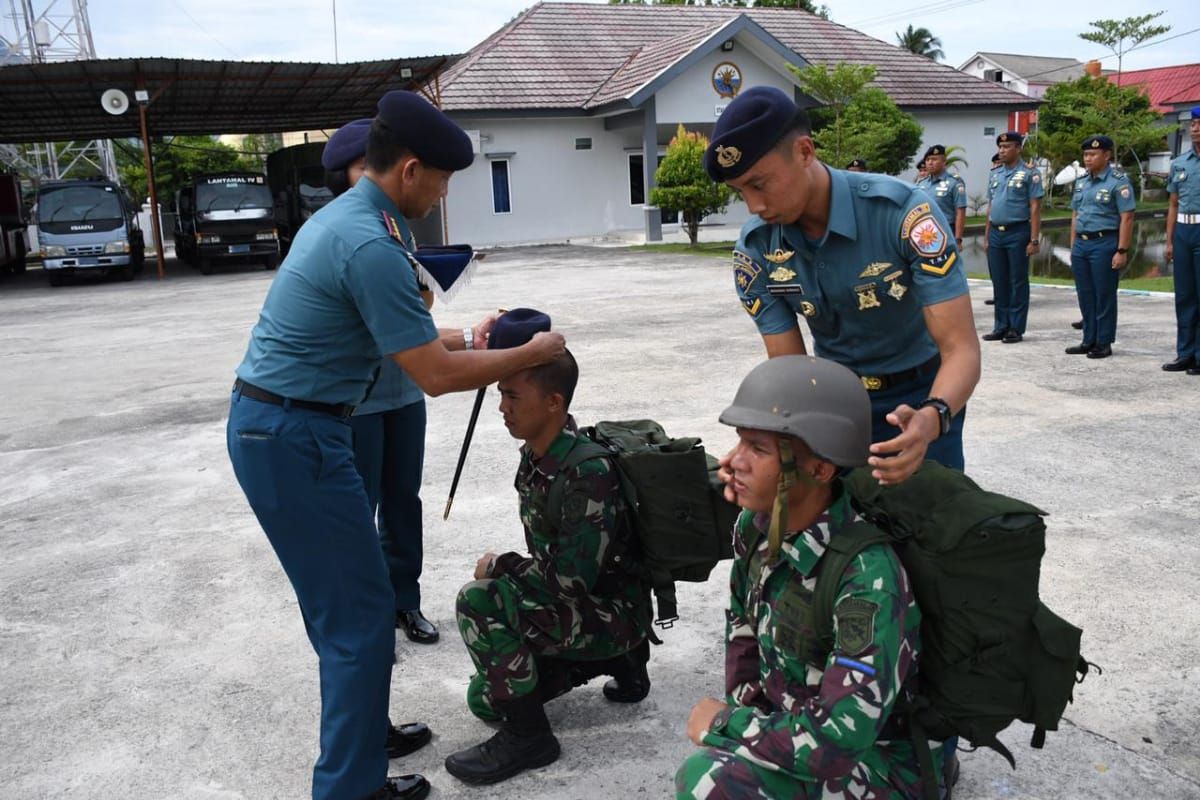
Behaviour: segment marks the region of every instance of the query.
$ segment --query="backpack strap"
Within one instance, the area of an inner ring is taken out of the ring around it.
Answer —
[[[833,613],[841,578],[854,559],[866,549],[877,544],[886,544],[892,541],[891,536],[872,524],[862,521],[857,521],[837,531],[831,538],[819,563],[816,587],[813,596],[813,623],[822,649],[826,652],[831,652],[834,646]]]
[[[605,447],[588,439],[582,433],[576,436],[574,443],[561,463],[552,481],[548,495],[546,513],[553,525],[557,528],[561,521],[562,504],[566,488],[565,474],[574,469],[586,461],[597,458],[613,458],[614,454]],[[622,493],[626,491],[622,479]]]

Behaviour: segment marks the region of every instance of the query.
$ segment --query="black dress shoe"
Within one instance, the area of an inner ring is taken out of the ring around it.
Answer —
[[[1002,339],[1003,343],[1020,343],[1023,339],[1023,335],[1013,330],[1010,330],[1005,333]]]
[[[1189,370],[1195,366],[1193,359],[1189,358],[1176,358],[1176,359],[1161,366],[1162,370],[1169,372],[1183,372]]]
[[[1112,355],[1112,350],[1111,345],[1105,345],[1101,346],[1097,346],[1087,353],[1087,357],[1090,359],[1101,359],[1109,357]]]
[[[984,305],[994,306],[995,302],[994,298],[992,298],[984,301]]]
[[[1095,347],[1093,344],[1085,343],[1079,344],[1065,348],[1065,354],[1089,354]]]
[[[424,777],[418,774],[411,774],[386,778],[385,785],[369,796],[365,800],[422,800],[430,793],[430,785]]]
[[[406,723],[396,726],[389,724],[386,742],[386,751],[388,759],[393,759],[402,757],[418,750],[430,742],[432,737],[432,733],[428,726],[423,723]]]
[[[999,331],[995,331],[982,335],[982,339],[986,341],[995,341],[1002,340],[1008,332],[1000,329]]]
[[[1193,366],[1186,371],[1186,374],[1194,376],[1200,375],[1200,366]]]
[[[397,612],[397,618],[396,627],[403,628],[409,640],[422,644],[431,644],[437,642],[440,636],[437,627],[425,618],[420,609]]]
[[[1083,328],[1083,321],[1079,320],[1070,324],[1073,329],[1080,330]]]

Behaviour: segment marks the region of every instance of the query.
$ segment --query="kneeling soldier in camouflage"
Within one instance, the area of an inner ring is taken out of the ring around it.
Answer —
[[[476,668],[467,692],[468,708],[481,719],[500,722],[500,731],[488,741],[449,756],[445,763],[449,773],[468,783],[493,783],[557,760],[560,750],[543,709],[544,702],[595,676],[612,675],[603,694],[615,702],[639,702],[648,692],[649,597],[644,583],[628,572],[632,532],[625,517],[619,473],[607,457],[591,458],[571,467],[566,461],[577,440],[567,411],[579,376],[576,362],[569,352],[540,368],[522,371],[500,382],[500,410],[511,436],[525,441],[515,482],[529,555],[485,553],[476,566],[475,581],[462,587],[457,600],[458,625]],[[488,347],[516,347],[550,324],[544,315],[519,308],[499,317]],[[559,519],[549,519],[548,499],[555,480],[564,481]]]
[[[822,554],[856,515],[838,479],[842,469],[866,465],[871,437],[871,402],[858,376],[832,361],[800,355],[774,358],[750,371],[720,421],[737,428],[739,443],[732,454],[730,484],[743,511],[736,526],[730,600],[726,627],[725,702],[708,697],[695,704],[686,727],[690,739],[705,748],[688,758],[676,774],[677,798],[919,798],[920,772],[910,739],[890,718],[901,688],[915,676],[920,615],[904,570],[890,545],[873,545],[858,555],[840,578],[834,608],[832,649],[821,643],[813,622],[813,595]],[[940,774],[940,753],[933,754]]]

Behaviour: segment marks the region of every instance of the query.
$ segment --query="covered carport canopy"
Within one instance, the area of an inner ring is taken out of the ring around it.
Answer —
[[[351,119],[373,116],[379,96],[392,89],[422,90],[431,101],[437,103],[437,75],[460,57],[451,55],[338,64],[287,62],[245,62],[155,58],[108,59],[0,66],[0,144],[141,137],[139,115],[133,110],[115,116],[101,106],[101,95],[108,89],[121,89],[133,103],[137,89],[148,92],[147,127],[150,136],[193,134],[268,133],[338,127]]]

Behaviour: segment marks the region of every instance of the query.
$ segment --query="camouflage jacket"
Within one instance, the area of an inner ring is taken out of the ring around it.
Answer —
[[[515,484],[520,500],[520,510],[529,556],[508,552],[497,558],[492,576],[512,582],[527,602],[540,605],[580,601],[602,590],[608,600],[625,601],[633,608],[645,603],[645,588],[636,581],[624,580],[608,565],[624,509],[619,474],[607,458],[590,459],[567,471],[562,478],[567,481],[562,497],[561,520],[546,520],[549,491],[576,439],[575,433],[566,427],[551,444],[543,457],[537,458],[530,448],[524,446]]]
[[[844,494],[806,530],[790,533],[775,564],[765,563],[770,515],[744,511],[738,521],[726,633],[726,702],[732,706],[716,716],[703,743],[728,750],[761,766],[787,773],[802,781],[820,783],[845,776],[859,763],[867,760],[871,773],[892,789],[914,780],[915,759],[909,741],[876,742],[902,687],[915,671],[920,616],[908,579],[892,548],[875,545],[859,555],[841,577],[834,612],[834,651],[822,653],[806,611],[816,584],[816,567],[829,539],[856,517]],[[752,553],[747,551],[747,539],[756,539],[762,555],[753,561],[763,565],[759,575],[749,575]],[[795,584],[789,592],[782,591],[789,582]]]

